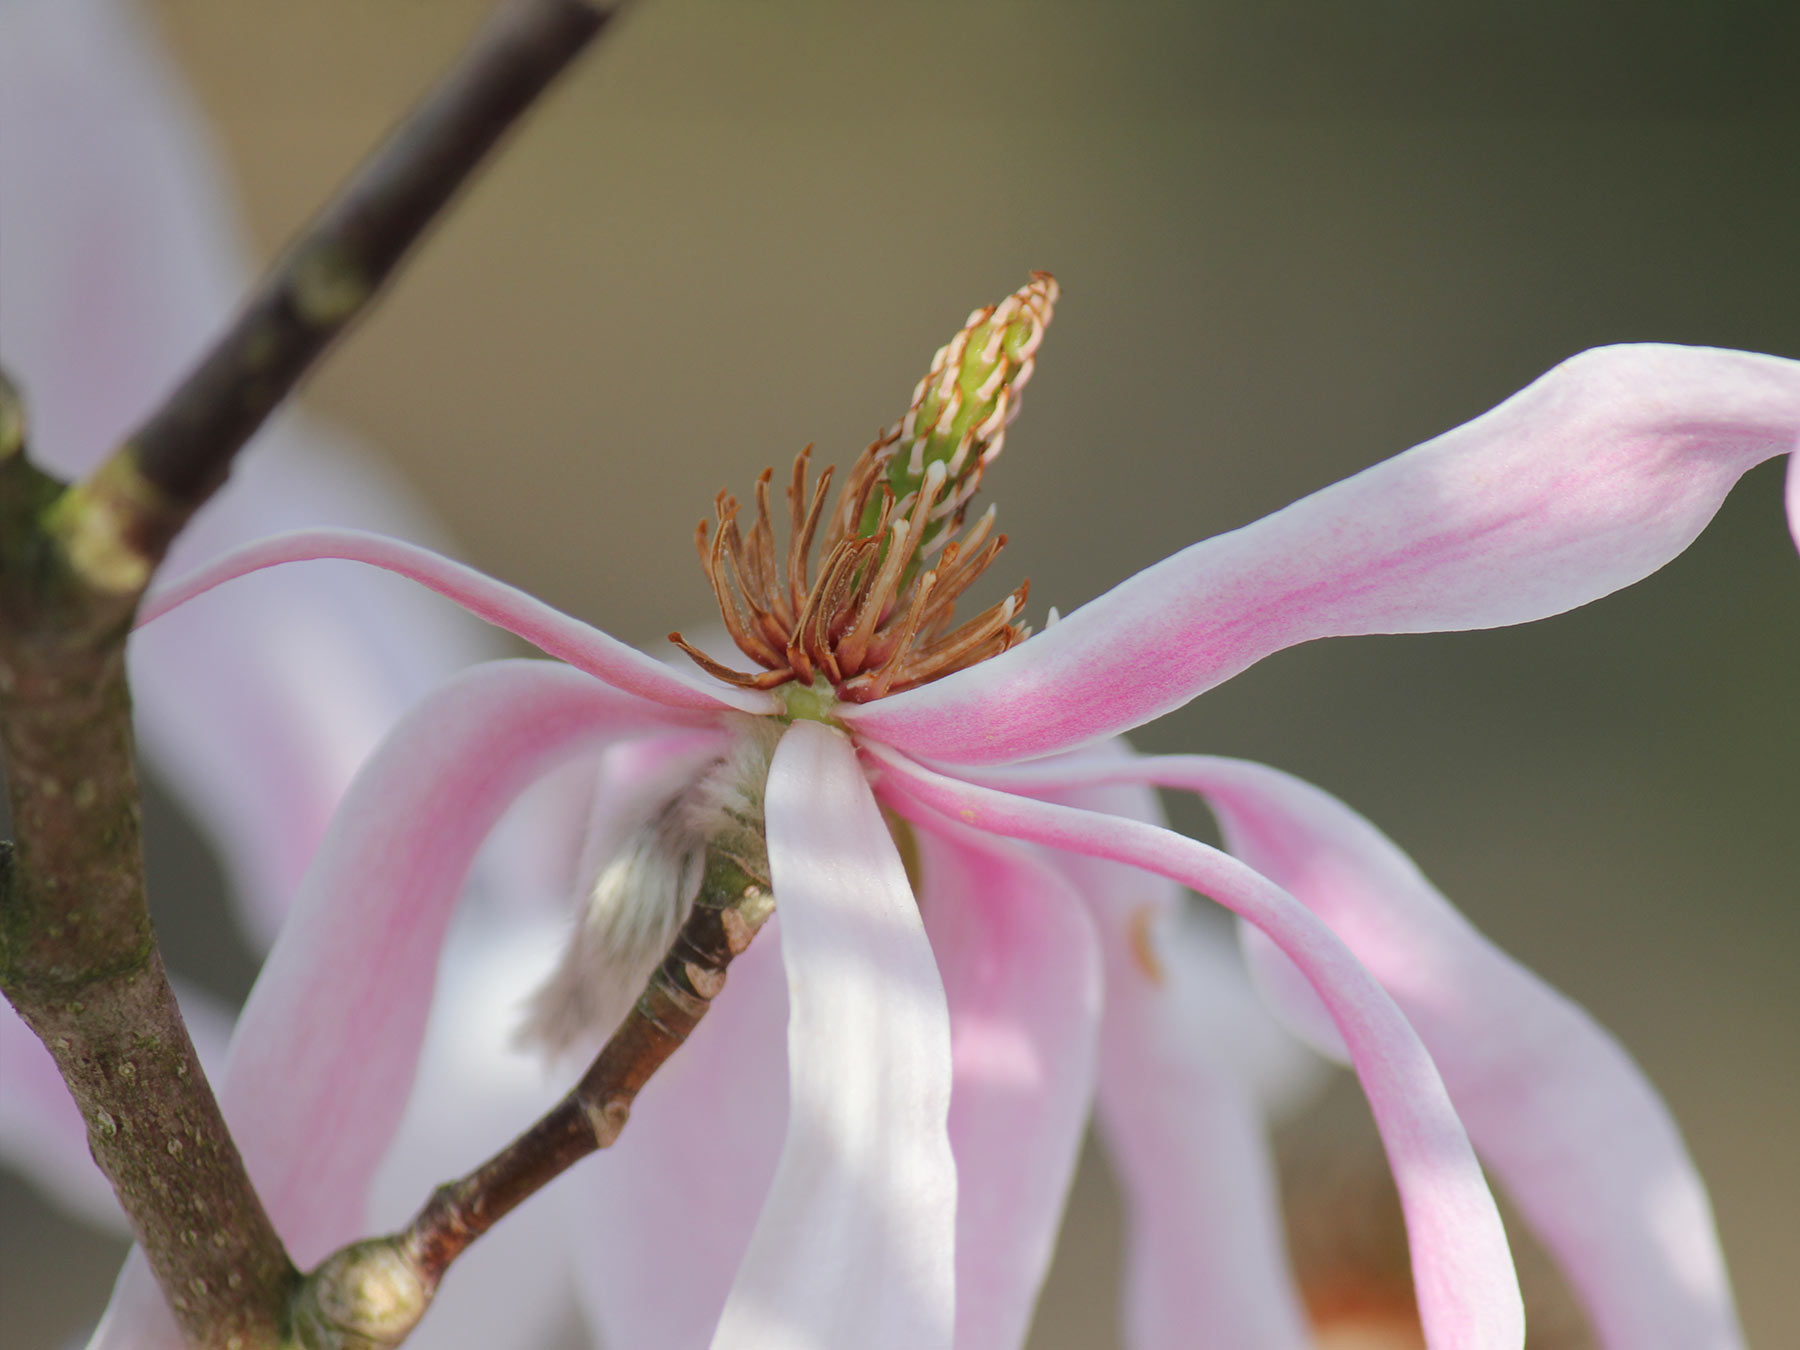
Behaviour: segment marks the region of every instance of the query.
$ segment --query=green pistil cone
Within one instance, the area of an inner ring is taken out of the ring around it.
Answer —
[[[1034,355],[1051,320],[1059,289],[1051,274],[1034,271],[1031,282],[998,304],[975,310],[951,342],[937,352],[928,371],[915,390],[910,409],[889,435],[896,436],[887,461],[885,479],[902,511],[908,511],[933,462],[945,465],[946,480],[924,531],[910,545],[923,551],[957,518],[977,490],[984,469],[1001,451],[1006,429],[1019,410],[1020,393],[1034,370]],[[879,517],[879,500],[871,500],[860,524],[864,534],[873,530]]]

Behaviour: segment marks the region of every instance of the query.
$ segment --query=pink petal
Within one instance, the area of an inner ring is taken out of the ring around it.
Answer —
[[[1264,1067],[1245,1065],[1251,1048],[1276,1041],[1227,945],[1190,919],[1171,916],[1149,930],[1157,952],[1159,980],[1138,971],[1109,1000],[1102,1110],[1106,1142],[1132,1202],[1133,1220],[1126,1297],[1126,1328],[1135,1350],[1174,1350],[1191,1345],[1199,1328],[1206,1344],[1297,1348],[1311,1344],[1287,1262],[1264,1112],[1254,1087]]]
[[[767,839],[788,985],[789,1127],[775,1177],[713,1342],[714,1350],[774,1350],[800,1346],[856,1346],[864,1350],[950,1350],[953,1338],[957,1177],[947,1131],[952,1081],[951,1041],[943,988],[903,866],[846,735],[820,723],[800,721],[788,730],[776,749],[766,792]]]
[[[1106,1012],[1102,1031],[1099,1100],[1103,1136],[1127,1201],[1124,1309],[1126,1343],[1134,1350],[1186,1350],[1196,1344],[1277,1350],[1311,1343],[1288,1263],[1264,1120],[1302,1096],[1317,1065],[1259,1006],[1228,939],[1185,912],[1181,889],[1165,878],[1097,858],[1063,855],[1058,863],[1088,901],[1100,929],[1106,964]],[[1073,804],[1158,825],[1163,817],[1153,792],[1134,784],[1086,788],[1062,798]]]
[[[189,607],[134,635],[130,650],[137,719],[150,761],[219,846],[256,939],[271,943],[335,807],[362,761],[408,706],[452,672],[494,654],[491,633],[402,579],[328,566],[256,576],[204,605]],[[368,465],[320,437],[303,438],[291,424],[271,435],[184,540],[177,560],[202,558],[274,529],[298,524],[371,518],[417,533],[398,491],[387,491]]]
[[[1598,349],[1573,358],[1484,416],[1236,531],[1201,542],[1146,570],[1009,652],[924,687],[843,711],[858,733],[912,753],[957,763],[993,763],[1052,752],[1153,720],[1279,649],[1324,636],[1472,629],[1515,624],[1563,612],[1642,579],[1675,557],[1697,536],[1741,474],[1762,460],[1793,449],[1800,434],[1800,362],[1720,350],[1646,345]]]
[[[1728,1350],[1743,1344],[1705,1190],[1668,1112],[1628,1055],[1588,1015],[1487,941],[1423,876],[1405,855],[1365,820],[1319,789],[1264,766],[1207,757],[1172,757],[1093,767],[1107,779],[1122,777],[1205,793],[1235,854],[1300,899],[1331,927],[1394,996],[1432,1053],[1476,1145],[1542,1240],[1569,1273],[1603,1345],[1623,1350]]]
[[[260,1193],[297,1263],[305,1267],[362,1230],[369,1181],[407,1104],[447,923],[477,846],[506,806],[531,781],[557,763],[613,737],[653,727],[669,713],[561,666],[532,660],[479,666],[421,702],[376,753],[351,788],[240,1019],[221,1091],[223,1107]]]
[[[951,825],[932,813],[920,813],[921,894],[926,926],[948,1002],[954,1074],[949,1119],[950,1139],[957,1166],[956,1345],[961,1350],[1003,1350],[1023,1344],[1040,1288],[1050,1263],[1093,1092],[1101,1001],[1099,951],[1092,921],[1066,879],[1023,849]]]
[[[934,774],[888,750],[870,748],[898,789],[944,814],[979,829],[1133,865],[1168,876],[1210,896],[1265,931],[1309,977],[1345,1039],[1383,1137],[1407,1218],[1421,1318],[1430,1345],[1439,1350],[1521,1346],[1524,1315],[1503,1227],[1471,1147],[1427,1051],[1399,1008],[1335,935],[1293,897],[1234,858],[1189,839],[1141,822],[1022,798]]]
[[[319,529],[292,532],[240,548],[151,593],[141,610],[140,626],[232,578],[284,563],[332,558],[360,562],[406,576],[460,604],[466,609],[615,688],[672,708],[715,710],[726,708],[765,714],[780,710],[779,701],[767,694],[701,680],[666,665],[508,585],[426,549],[399,540],[353,530]]]

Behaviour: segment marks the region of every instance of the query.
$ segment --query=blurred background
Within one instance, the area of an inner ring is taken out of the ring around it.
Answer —
[[[808,441],[841,464],[901,410],[927,359],[971,309],[1049,268],[1065,293],[1022,414],[985,486],[1011,539],[993,590],[1029,575],[1033,623],[1051,603],[1065,612],[1182,545],[1237,525],[1481,412],[1569,354],[1600,343],[1657,339],[1800,355],[1798,10],[1783,4],[1114,3],[745,3],[645,0],[554,94],[310,387],[307,402],[393,458],[479,566],[651,650],[710,611],[690,535],[721,485],[740,493]],[[1779,465],[1748,476],[1698,545],[1652,580],[1576,613],[1515,631],[1322,643],[1281,654],[1134,737],[1139,746],[1261,758],[1316,781],[1373,818],[1492,937],[1587,1007],[1629,1047],[1670,1101],[1710,1186],[1751,1342],[1775,1346],[1800,1322],[1800,976],[1800,569],[1781,517]],[[476,0],[312,0],[306,6],[163,0],[149,6],[235,174],[255,244],[269,254],[450,59],[486,9]],[[95,1314],[120,1253],[6,1180],[0,1254],[7,1346],[53,1346]],[[1085,1165],[1032,1345],[1114,1347],[1117,1202],[1097,1156]],[[194,912],[156,911],[177,963],[235,995],[251,974],[185,822],[153,802],[155,863]]]

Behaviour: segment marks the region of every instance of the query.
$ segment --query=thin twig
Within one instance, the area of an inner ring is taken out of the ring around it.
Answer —
[[[257,1197],[202,1072],[166,979],[148,917],[140,845],[139,798],[123,652],[130,620],[153,571],[188,518],[224,480],[233,457],[339,333],[369,306],[401,259],[506,132],[603,27],[619,5],[578,0],[506,0],[459,61],[276,262],[227,331],[161,407],[87,480],[70,488],[34,467],[23,451],[24,421],[11,387],[0,378],[0,737],[17,840],[0,867],[0,988],[49,1048],[87,1123],[93,1155],[109,1179],[191,1346],[257,1350],[284,1344],[296,1275]]]
[[[411,1223],[401,1232],[345,1247],[308,1275],[296,1302],[296,1327],[306,1350],[343,1350],[398,1346],[422,1317],[450,1265],[500,1219],[580,1159],[613,1143],[625,1126],[635,1095],[694,1030],[725,983],[728,964],[745,950],[774,908],[760,821],[709,841],[701,889],[691,912],[645,990],[579,1082],[556,1106],[488,1161],[464,1177],[439,1187]]]

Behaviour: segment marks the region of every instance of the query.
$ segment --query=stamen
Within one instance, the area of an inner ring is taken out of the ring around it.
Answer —
[[[838,643],[840,661],[848,672],[855,673],[860,670],[877,625],[893,604],[898,581],[910,552],[907,546],[910,528],[906,520],[894,522],[889,535],[887,553],[871,586],[865,591],[851,626]]]
[[[679,632],[671,632],[668,638],[708,673],[728,683],[741,687],[767,690],[795,678],[793,672],[787,669],[766,671],[755,674],[738,671],[719,662],[687,642]]]
[[[919,579],[913,604],[909,610],[906,623],[900,635],[896,656],[876,669],[865,694],[850,692],[854,684],[843,687],[844,695],[860,702],[879,698],[889,692],[893,679],[898,673],[895,667],[897,659],[903,655],[917,630],[920,617],[934,587],[936,575],[928,573]]]
[[[964,531],[965,512],[1015,416],[1058,294],[1053,278],[1036,272],[1031,283],[997,305],[976,309],[953,339],[936,353],[900,421],[875,437],[852,464],[828,509],[835,472],[827,467],[809,490],[810,444],[796,456],[785,490],[788,532],[785,553],[777,552],[771,497],[773,470],[765,470],[755,483],[755,521],[740,531],[738,501],[722,491],[715,500],[716,531],[702,521],[695,533],[696,549],[733,642],[765,670],[756,674],[734,671],[670,635],[707,673],[740,687],[770,688],[792,679],[812,686],[822,674],[843,698],[863,701],[933,680],[1017,645],[1031,630],[1017,619],[1028,593],[1025,586],[961,626],[951,627],[957,602],[1003,548],[991,506]],[[815,545],[820,559],[816,579],[810,575]]]
[[[935,665],[957,663],[977,646],[985,642],[1010,625],[1012,617],[1022,607],[1028,588],[1022,583],[1020,588],[997,605],[966,623],[936,644],[916,654],[918,662]]]

